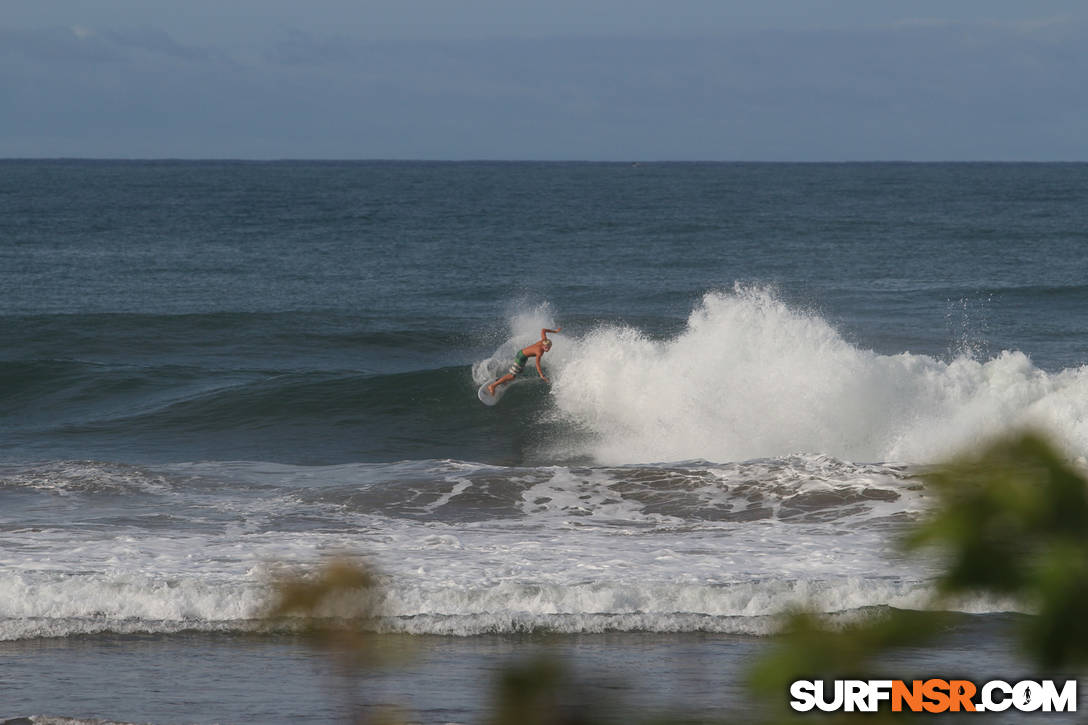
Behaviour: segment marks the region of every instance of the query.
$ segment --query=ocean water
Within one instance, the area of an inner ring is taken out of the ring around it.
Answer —
[[[731,689],[785,607],[803,604],[828,612],[927,606],[935,564],[900,552],[897,538],[929,501],[918,472],[994,435],[1027,426],[1048,430],[1070,459],[1084,464],[1088,445],[1088,164],[727,164],[323,163],[0,161],[0,718],[34,714],[147,722],[327,722],[343,715],[335,695],[314,684],[325,663],[290,637],[256,633],[276,565],[314,566],[330,554],[359,552],[381,572],[383,617],[376,626],[395,640],[427,643],[409,672],[381,674],[378,699],[407,704],[422,722],[480,721],[488,710],[479,682],[522,653],[555,648],[592,673],[634,681],[630,695],[664,708],[680,702],[707,716],[736,710],[743,695]],[[966,626],[983,639],[937,653],[961,675],[980,646],[1007,671],[1017,667],[998,630],[1019,605],[978,597],[959,604]],[[516,350],[559,324],[542,382],[531,364],[494,409],[479,404],[475,388],[506,370]],[[149,671],[185,683],[175,690],[145,681]],[[925,651],[904,668],[934,662]]]

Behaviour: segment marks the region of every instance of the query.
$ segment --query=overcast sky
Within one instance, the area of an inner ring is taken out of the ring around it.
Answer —
[[[1083,0],[797,1],[679,0],[554,0],[532,3],[509,0],[170,0],[7,0],[0,22],[0,157],[706,160],[1088,160],[1088,4]]]

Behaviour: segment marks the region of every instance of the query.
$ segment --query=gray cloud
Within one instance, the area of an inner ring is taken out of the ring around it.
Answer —
[[[287,30],[251,56],[232,48],[187,46],[160,29],[103,30],[80,37],[70,29],[0,32],[0,80],[16,111],[0,120],[0,155],[66,155],[399,158],[944,159],[1087,159],[1088,103],[1082,90],[1088,75],[1088,33],[1082,21],[1001,23],[911,22],[862,29],[738,31],[699,37],[583,37],[371,41],[346,35]]]
[[[168,33],[159,29],[148,27],[133,29],[108,31],[104,37],[116,47],[124,50],[166,56],[185,61],[208,61],[215,57],[224,58],[223,54],[217,54],[205,48],[180,44]]]

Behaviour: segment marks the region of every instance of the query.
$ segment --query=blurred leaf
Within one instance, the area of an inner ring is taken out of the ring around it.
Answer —
[[[966,456],[925,476],[937,499],[934,516],[908,539],[908,546],[935,545],[948,556],[947,569],[938,582],[943,594],[991,593],[1016,596],[1036,612],[1025,624],[1024,642],[1027,650],[1042,665],[1051,667],[1088,662],[1088,484],[1041,435],[1030,433],[996,442],[974,456]]]
[[[547,725],[560,722],[559,704],[561,700],[564,671],[560,663],[552,659],[540,658],[525,664],[509,667],[500,674],[497,686],[497,699],[493,724],[498,725]]]
[[[1028,433],[998,441],[974,455],[966,455],[923,476],[936,499],[930,519],[908,535],[907,547],[935,546],[945,555],[946,568],[937,581],[942,595],[994,594],[1017,597],[1034,608],[1036,615],[1026,618],[1023,633],[1025,649],[1040,665],[1053,667],[1088,662],[1088,484],[1041,435]],[[877,668],[888,651],[900,646],[918,646],[947,625],[947,617],[934,611],[893,611],[837,627],[810,613],[792,613],[773,650],[752,669],[752,690],[777,707],[779,720],[794,721],[798,716],[788,710],[790,684],[797,680],[870,679],[878,675]],[[823,723],[857,718],[839,713]],[[890,713],[880,713],[876,719],[890,717]]]
[[[627,714],[619,703],[604,696],[600,686],[577,679],[561,661],[549,656],[539,656],[521,664],[508,666],[499,675],[496,684],[494,708],[490,722],[494,725],[590,725],[609,722],[649,722],[641,718],[633,720],[628,716],[620,717],[621,713]],[[657,720],[662,725],[671,721]]]
[[[275,585],[276,595],[268,616],[272,617],[297,616],[312,617],[327,616],[330,609],[342,595],[373,587],[376,580],[365,566],[350,559],[334,559],[324,566],[313,576],[294,574],[283,574]]]
[[[759,660],[750,672],[750,686],[754,693],[778,711],[778,718],[787,722],[796,718],[808,720],[813,716],[792,713],[788,708],[790,684],[797,680],[871,679],[876,677],[881,656],[894,648],[922,646],[946,624],[947,618],[940,613],[903,610],[887,610],[877,613],[870,613],[848,623],[835,625],[822,616],[800,611],[786,615],[782,630],[770,652]]]
[[[266,614],[267,620],[298,625],[314,645],[335,651],[341,657],[342,663],[352,667],[372,666],[381,660],[380,653],[374,645],[373,631],[380,613],[380,591],[377,578],[363,560],[341,557],[330,561],[312,574],[285,571],[280,573],[273,585],[273,599]]]

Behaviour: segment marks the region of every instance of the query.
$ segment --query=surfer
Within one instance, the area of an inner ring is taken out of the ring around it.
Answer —
[[[509,368],[509,372],[488,386],[488,393],[493,396],[496,388],[513,380],[520,374],[529,358],[534,358],[539,377],[546,382],[550,382],[547,377],[542,373],[541,360],[544,353],[551,349],[552,341],[547,338],[547,333],[559,333],[562,327],[554,329],[543,328],[541,332],[541,339],[534,343],[523,348],[516,354],[514,364]]]

